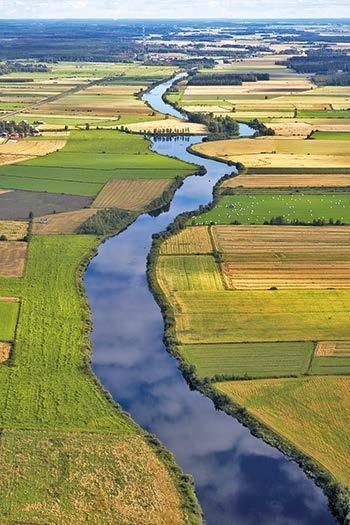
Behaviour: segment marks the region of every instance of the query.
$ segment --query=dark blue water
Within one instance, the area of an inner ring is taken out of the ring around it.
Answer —
[[[85,279],[94,325],[92,337],[94,346],[93,367],[95,373],[114,398],[141,426],[157,436],[174,454],[179,465],[194,476],[196,489],[207,525],[334,525],[335,521],[330,514],[323,493],[305,475],[300,468],[275,449],[256,438],[233,418],[215,409],[211,401],[197,392],[191,391],[177,368],[177,363],[166,351],[162,343],[163,321],[159,308],[147,286],[146,273],[146,258],[151,246],[152,234],[163,230],[181,212],[191,210],[211,201],[213,184],[230,170],[226,165],[211,160],[199,159],[207,170],[207,176],[190,176],[176,193],[169,210],[155,218],[144,214],[124,232],[101,245],[97,256],[90,265]],[[188,145],[201,141],[201,137],[171,138],[153,145],[154,151],[194,162],[199,160],[185,150]],[[146,96],[159,100],[163,89],[158,88]],[[242,125],[240,133],[249,134],[252,130]]]

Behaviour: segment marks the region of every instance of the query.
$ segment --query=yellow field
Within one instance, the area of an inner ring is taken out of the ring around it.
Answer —
[[[181,121],[175,118],[170,118],[168,119],[158,120],[154,121],[129,124],[126,126],[128,130],[135,132],[154,132],[157,130],[171,130],[171,132],[183,133],[200,134],[206,134],[207,130],[206,126],[199,124]]]
[[[37,217],[34,219],[33,232],[35,234],[43,235],[54,234],[70,234],[75,233],[76,229],[91,216],[97,212],[97,209],[92,209],[88,208],[70,212],[66,212],[48,215],[41,217]],[[41,223],[40,220],[46,220],[47,222]]]
[[[249,167],[308,167],[312,168],[323,167],[350,167],[350,154],[348,141],[322,140],[303,140],[297,137],[293,138],[280,137],[280,138],[263,137],[254,139],[235,139],[207,142],[196,145],[192,148],[200,153],[221,158],[228,161],[240,162]]]
[[[15,241],[0,241],[0,277],[19,277],[23,275],[26,260],[27,246],[27,242]]]
[[[208,226],[200,226],[193,228],[189,227],[172,236],[163,242],[160,249],[160,253],[163,255],[177,255],[181,254],[185,255],[194,254],[207,254],[212,252],[213,248],[209,234]]]
[[[5,235],[7,239],[11,241],[16,240],[21,240],[25,236],[27,232],[28,224],[26,221],[18,221],[4,220],[0,220],[0,235]]]
[[[64,147],[66,143],[66,140],[55,139],[38,141],[32,140],[21,140],[17,142],[10,141],[0,144],[0,165],[5,165],[23,161],[39,156],[43,156],[47,154],[52,153]]]
[[[95,208],[107,208],[116,207],[133,211],[141,211],[156,198],[160,197],[165,190],[170,186],[172,180],[166,179],[145,179],[141,180],[123,179],[111,179],[103,188],[96,198],[92,205]]]
[[[219,383],[215,385],[221,392],[227,394],[235,402],[243,406],[261,421],[277,433],[288,440],[308,456],[313,458],[336,477],[341,482],[346,485],[350,485],[350,438],[349,434],[350,420],[350,406],[349,401],[350,377],[311,377],[299,379],[284,379],[241,381]]]
[[[235,188],[239,187],[252,188],[272,188],[305,187],[350,187],[350,174],[308,174],[302,173],[294,174],[273,174],[269,173],[263,174],[243,173],[239,175],[224,181],[221,186],[223,188]]]
[[[6,342],[0,342],[0,364],[3,363],[4,363],[8,360],[10,355],[11,347],[10,343]]]
[[[326,357],[331,356],[346,357],[350,357],[350,341],[319,341],[316,346],[315,353],[315,357]]]

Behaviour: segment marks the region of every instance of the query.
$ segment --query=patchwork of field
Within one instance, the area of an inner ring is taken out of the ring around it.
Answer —
[[[0,277],[19,277],[23,275],[26,260],[27,246],[27,242],[15,241],[0,241]]]
[[[269,173],[268,169],[262,173],[256,173],[244,172],[224,181],[220,187],[225,188],[305,188],[309,187],[313,188],[320,187],[350,187],[350,171],[348,174],[330,173],[297,173],[289,174],[284,172],[278,173]]]
[[[18,142],[10,141],[0,144],[0,166],[17,163],[20,162],[49,154],[59,150],[63,148],[65,144],[65,140],[51,140],[42,140],[38,141],[32,140],[22,140]]]
[[[13,297],[0,297],[0,316],[1,320],[0,327],[0,341],[4,342],[8,341],[12,341],[14,339],[19,311],[19,303],[17,299]]]
[[[217,383],[216,388],[221,392],[229,396],[234,402],[243,406],[267,426],[296,446],[300,450],[314,459],[346,486],[350,484],[350,441],[349,437],[350,413],[348,398],[350,383],[350,377],[305,377],[294,379],[290,378],[286,379],[239,381]]]
[[[149,142],[142,137],[106,130],[100,131],[93,130],[89,131],[72,131],[65,146],[62,150],[47,156],[30,160],[19,164],[0,168],[0,187],[7,189],[17,189],[87,196],[95,196],[109,179],[117,178],[128,179],[147,179],[152,178],[171,179],[177,176],[184,176],[195,170],[193,165],[168,157],[159,155],[149,150]],[[50,141],[46,140],[39,143],[44,144]]]
[[[93,208],[108,208],[115,207],[135,211],[141,211],[155,199],[160,197],[169,187],[172,182],[167,179],[146,179],[142,180],[118,179],[111,179],[105,185],[92,204]]]
[[[293,166],[302,168],[333,167],[350,167],[350,155],[349,144],[347,140],[307,140],[296,137],[287,138],[283,137],[278,138],[264,137],[253,139],[235,139],[219,141],[207,142],[195,145],[193,149],[198,152],[210,156],[214,156],[227,161],[236,162],[240,162],[249,168],[260,167],[275,167],[284,168]]]
[[[34,218],[33,225],[33,233],[40,235],[70,234],[75,233],[78,227],[97,212],[97,209],[87,208],[69,212],[57,213],[45,216]]]
[[[3,481],[0,490],[0,518],[10,515],[14,521],[30,523],[59,523],[63,525],[84,525],[87,512],[91,525],[122,523],[126,525],[163,525],[167,523],[178,525],[185,523],[180,507],[179,497],[174,489],[172,478],[163,463],[141,435],[128,436],[109,433],[85,433],[48,431],[8,430],[4,429],[1,434],[0,467]],[[17,469],[19,459],[21,463],[21,469]]]
[[[25,236],[27,232],[28,226],[28,222],[24,221],[20,221],[0,220],[0,236],[5,236],[6,240],[13,241],[22,240]],[[1,199],[0,202],[1,204]]]
[[[191,219],[189,223],[193,225],[216,224],[228,224],[236,222],[243,224],[262,224],[269,221],[274,217],[283,217],[287,223],[297,220],[309,223],[319,220],[328,222],[331,218],[334,222],[338,219],[341,223],[350,224],[350,194],[344,192],[339,194],[324,193],[314,194],[291,193],[271,194],[267,193],[241,194],[223,196],[210,211]]]

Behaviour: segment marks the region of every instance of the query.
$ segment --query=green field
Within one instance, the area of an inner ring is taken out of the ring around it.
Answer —
[[[280,342],[276,343],[262,343],[212,344],[186,345],[179,347],[179,352],[188,363],[195,366],[199,377],[212,377],[217,375],[252,378],[263,377],[299,376],[307,371],[313,351],[314,346],[313,342]]]
[[[0,278],[0,295],[21,297],[21,307],[17,331],[14,361],[16,368],[0,367],[0,428],[52,428],[70,430],[107,430],[112,432],[135,433],[135,424],[108,403],[83,366],[89,356],[89,334],[86,328],[86,319],[89,315],[85,301],[77,289],[76,272],[81,260],[88,256],[97,244],[94,236],[45,236],[33,238],[29,246],[27,269],[24,277],[19,279]]]
[[[201,291],[179,292],[173,294],[172,299],[174,306],[178,339],[180,344],[278,341],[285,341],[349,340],[350,290],[338,290],[334,289],[316,290],[297,289],[299,290],[275,290]]]
[[[350,194],[343,193],[338,195],[326,194],[292,194],[288,195],[284,194],[244,194],[228,196],[223,196],[218,202],[213,209],[190,220],[189,224],[195,225],[208,224],[229,224],[236,221],[242,224],[262,224],[266,221],[270,221],[271,217],[283,216],[286,221],[289,222],[297,219],[304,222],[309,223],[314,220],[323,219],[327,222],[331,217],[335,221],[339,219],[342,223],[350,224]]]
[[[311,373],[317,375],[350,375],[350,357],[332,356],[323,357],[319,356],[314,358],[311,369]]]
[[[12,341],[14,338],[19,309],[19,303],[15,302],[7,302],[1,301],[1,295],[5,295],[0,293],[0,320],[1,318],[0,327],[0,341]]]
[[[350,110],[298,110],[297,115],[298,118],[303,119],[317,118],[318,119],[350,119]]]
[[[196,166],[154,153],[149,148],[149,142],[140,136],[124,134],[116,131],[106,130],[92,130],[90,131],[73,131],[70,135],[66,145],[62,150],[51,154],[14,165],[0,167],[0,187],[8,189],[19,189],[37,191],[46,191],[76,195],[95,196],[105,183],[112,178],[159,178],[164,179],[179,176],[183,177],[196,170]]]
[[[312,139],[323,140],[335,140],[339,141],[350,140],[350,132],[335,132],[317,131],[312,134]]]

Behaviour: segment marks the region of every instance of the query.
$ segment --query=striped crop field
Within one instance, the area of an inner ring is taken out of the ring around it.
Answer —
[[[186,228],[165,240],[162,244],[159,252],[164,255],[191,254],[203,254],[212,253],[213,249],[209,233],[208,227]]]

